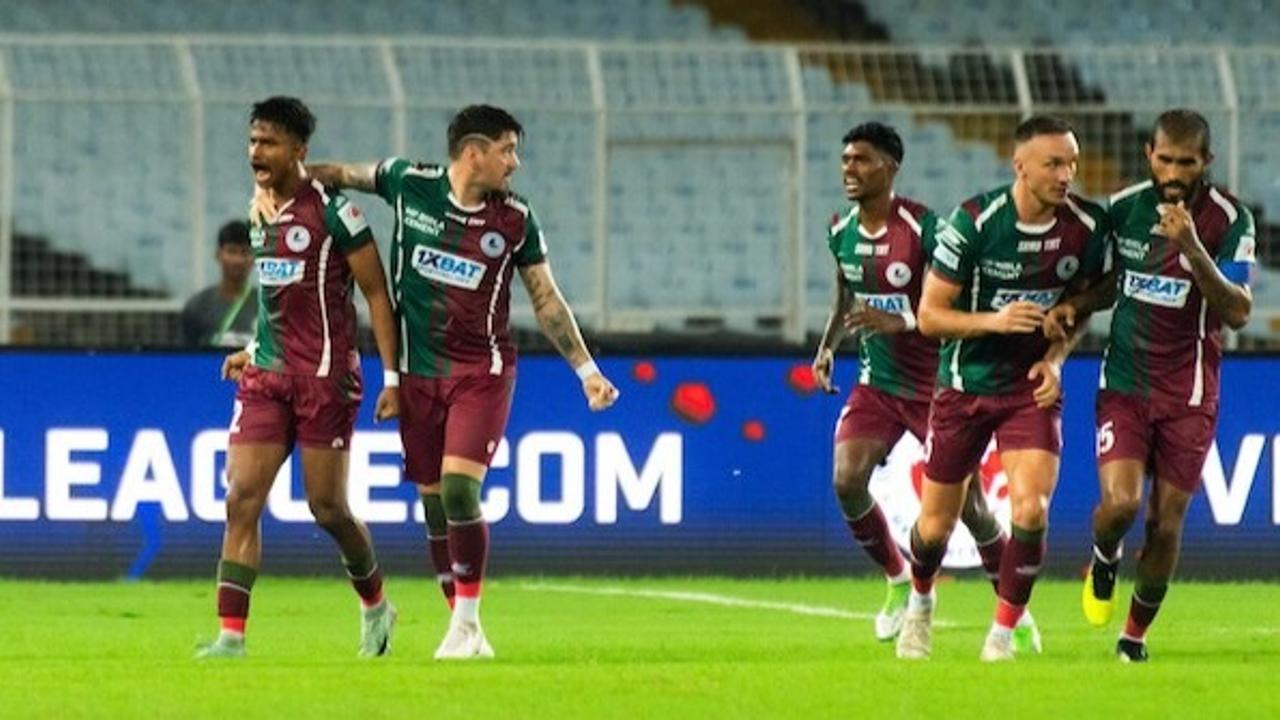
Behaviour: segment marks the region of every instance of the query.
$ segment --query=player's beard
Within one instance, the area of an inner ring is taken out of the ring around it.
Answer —
[[[1189,202],[1198,192],[1203,183],[1203,176],[1189,185],[1179,180],[1172,180],[1162,183],[1153,177],[1152,181],[1161,203]],[[1173,194],[1175,190],[1180,192],[1180,196]]]

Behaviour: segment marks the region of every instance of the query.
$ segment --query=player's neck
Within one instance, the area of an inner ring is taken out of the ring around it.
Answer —
[[[871,232],[875,232],[882,228],[887,222],[890,214],[894,196],[892,192],[888,192],[869,198],[865,198],[859,202],[858,220],[861,227]]]
[[[305,179],[301,174],[295,173],[288,176],[281,178],[277,184],[267,187],[266,190],[271,200],[273,200],[275,207],[279,208],[292,199]]]
[[[1034,196],[1022,183],[1015,181],[1011,189],[1011,193],[1014,203],[1018,221],[1030,225],[1042,225],[1053,220],[1056,214],[1056,206],[1044,203]]]
[[[456,163],[451,163],[448,167],[446,172],[449,182],[452,199],[463,209],[476,207],[483,204],[486,191],[471,182],[472,173]]]

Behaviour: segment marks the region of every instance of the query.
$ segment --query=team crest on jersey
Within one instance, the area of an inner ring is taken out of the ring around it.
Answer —
[[[1126,271],[1123,286],[1125,296],[1154,305],[1172,308],[1183,308],[1186,304],[1192,283],[1188,280],[1131,271]]]
[[[309,231],[305,226],[296,225],[291,227],[286,231],[285,240],[286,246],[292,251],[296,253],[304,252],[310,245],[312,237]]]
[[[491,231],[483,234],[479,241],[480,247],[484,255],[490,258],[496,258],[500,257],[506,248],[506,240],[501,234],[495,231]]]
[[[1073,255],[1068,255],[1061,258],[1056,265],[1056,272],[1058,277],[1063,281],[1070,280],[1078,271],[1080,266],[1080,262],[1079,258]]]
[[[258,274],[258,280],[260,285],[268,287],[286,286],[300,281],[305,273],[305,261],[300,259],[283,258],[257,258],[255,264]]]
[[[885,514],[892,537],[903,550],[909,550],[911,529],[919,515],[921,505],[920,496],[924,475],[925,457],[921,444],[908,433],[897,443],[884,461],[873,470],[868,489]],[[1011,506],[1008,490],[1008,480],[992,441],[987,449],[978,468],[981,487],[987,504],[996,518],[1007,532],[1011,516]],[[963,524],[958,523],[948,543],[942,566],[956,569],[980,567],[982,561],[975,542]]]
[[[451,253],[424,246],[419,246],[414,249],[411,266],[425,278],[448,285],[474,291],[479,288],[485,274],[485,265]]]
[[[893,287],[902,288],[909,284],[913,275],[911,268],[905,262],[895,261],[888,266],[886,270],[886,277],[888,281]]]

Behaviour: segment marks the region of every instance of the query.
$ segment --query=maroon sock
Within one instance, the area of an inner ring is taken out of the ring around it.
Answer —
[[[984,571],[989,580],[998,591],[1001,561],[1007,544],[1007,538],[1003,531],[986,543],[977,545]]]
[[[913,587],[917,593],[924,595],[931,591],[946,550],[946,543],[936,546],[925,545],[919,535],[917,527],[913,525],[910,535],[910,547],[912,556],[911,569]]]
[[[1132,596],[1128,617],[1123,635],[1128,639],[1140,642],[1145,641],[1145,634],[1157,615],[1161,604],[1167,591],[1167,584],[1145,583],[1139,579]]]
[[[1000,566],[997,594],[1006,607],[1004,613],[997,611],[997,620],[1006,627],[1012,627],[1020,617],[1031,596],[1033,586],[1040,570],[1045,554],[1044,530],[1028,531],[1015,526],[1011,537],[1007,542]]]
[[[343,558],[344,565],[353,587],[359,596],[364,607],[368,608],[376,606],[383,601],[383,580],[379,566],[371,549],[364,556],[353,559]]]
[[[448,546],[452,562],[451,567],[455,580],[458,595],[462,597],[477,597],[487,561],[488,541],[488,525],[482,518],[462,523],[450,522],[448,526]]]
[[[905,566],[901,552],[892,538],[883,512],[878,504],[873,504],[869,510],[856,520],[846,520],[855,540],[864,549],[874,562],[880,566],[888,577],[896,577],[902,574]]]
[[[454,605],[455,587],[454,576],[452,570],[447,535],[435,537],[428,537],[430,559],[446,602],[451,609]]]
[[[258,572],[254,569],[231,561],[223,560],[218,564],[217,609],[221,629],[244,635],[250,604],[250,594]]]

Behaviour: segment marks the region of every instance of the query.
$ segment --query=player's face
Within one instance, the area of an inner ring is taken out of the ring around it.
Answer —
[[[248,152],[255,183],[262,188],[278,187],[298,174],[298,165],[305,159],[307,146],[275,123],[254,120],[250,125]]]
[[[841,158],[844,190],[848,200],[860,202],[867,198],[877,197],[890,191],[897,164],[869,143],[862,141],[845,144]]]
[[[513,132],[509,131],[504,133],[496,140],[481,144],[474,145],[476,153],[474,161],[476,170],[475,176],[477,184],[489,191],[507,191],[510,187],[510,177],[521,165],[517,152],[518,136]]]
[[[1175,142],[1166,136],[1163,130],[1157,130],[1153,143],[1147,143],[1146,148],[1153,183],[1162,202],[1175,203],[1186,200],[1195,194],[1202,182],[1207,168],[1213,156],[1203,149],[1201,139],[1195,138],[1179,142]]]
[[[218,248],[216,257],[224,277],[236,283],[243,283],[248,277],[252,262],[251,254],[248,247],[234,244],[227,244]]]
[[[1016,177],[1038,201],[1049,206],[1059,206],[1065,203],[1078,168],[1079,146],[1073,133],[1056,135],[1050,134],[1037,135],[1023,143],[1015,150],[1014,165]]]

